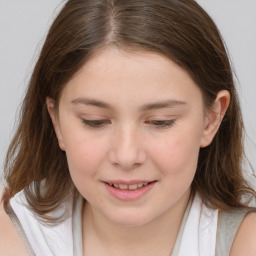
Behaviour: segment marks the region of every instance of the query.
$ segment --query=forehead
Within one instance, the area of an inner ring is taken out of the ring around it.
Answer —
[[[87,61],[72,79],[68,82],[63,91],[63,97],[71,99],[77,97],[89,97],[97,99],[104,99],[113,103],[118,102],[134,102],[136,98],[138,102],[146,101],[166,100],[171,97],[176,100],[188,101],[202,97],[200,89],[186,71],[169,59],[156,53],[138,51],[132,52],[127,52],[115,49],[107,49],[96,54]]]

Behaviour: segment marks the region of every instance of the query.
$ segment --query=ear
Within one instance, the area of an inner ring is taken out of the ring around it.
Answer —
[[[64,143],[63,140],[59,123],[58,116],[56,112],[55,101],[52,99],[47,97],[46,102],[48,112],[52,121],[55,132],[59,145],[60,148],[64,151],[65,151]]]
[[[203,147],[207,147],[212,141],[219,128],[223,118],[224,117],[229,105],[230,101],[230,94],[227,90],[223,90],[219,92],[218,93],[214,102],[213,106],[208,110],[207,111],[205,119],[205,124],[202,137],[201,140],[200,146]]]

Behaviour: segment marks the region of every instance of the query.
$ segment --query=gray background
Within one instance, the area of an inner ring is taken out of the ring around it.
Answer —
[[[47,30],[62,4],[61,0],[0,0],[0,115],[1,119],[0,130],[0,174],[2,173],[4,156],[6,151],[15,127],[15,121],[18,117],[20,103],[37,57],[45,37]],[[252,165],[256,170],[256,80],[255,76],[256,70],[256,0],[197,0],[213,18],[221,31],[227,45],[239,80],[238,85],[238,91],[240,98],[247,132],[246,147],[246,152]]]

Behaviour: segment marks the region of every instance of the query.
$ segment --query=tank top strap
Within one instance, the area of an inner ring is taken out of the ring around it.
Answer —
[[[220,256],[229,255],[234,239],[239,228],[247,212],[246,210],[233,210],[235,211],[223,212],[219,212],[217,231],[215,256]]]
[[[80,195],[74,200],[74,204],[72,220],[73,226],[72,224],[73,240],[73,255],[76,256],[81,256],[83,255],[82,236],[82,216],[83,206],[85,201],[83,197]]]

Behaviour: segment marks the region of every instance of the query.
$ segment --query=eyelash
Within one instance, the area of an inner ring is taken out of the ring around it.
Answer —
[[[175,120],[151,120],[153,121],[148,121],[145,123],[150,124],[154,126],[158,129],[170,128],[171,127],[175,124]]]
[[[100,128],[107,124],[110,124],[110,121],[106,120],[90,120],[82,119],[83,124],[91,128]]]
[[[150,121],[147,121],[144,123],[149,124],[154,126],[158,129],[170,128],[171,127],[175,124],[175,120],[154,120]],[[108,120],[92,120],[82,119],[83,124],[91,128],[102,128],[103,126],[112,123]]]

